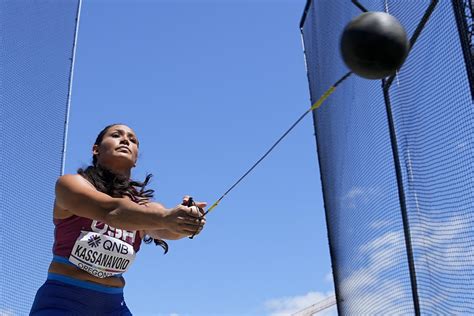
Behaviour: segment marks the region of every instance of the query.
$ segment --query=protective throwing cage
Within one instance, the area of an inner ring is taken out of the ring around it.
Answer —
[[[28,315],[37,289],[46,280],[48,266],[52,258],[53,229],[52,212],[54,197],[54,184],[62,170],[74,55],[75,40],[80,6],[80,0],[61,1],[57,0],[0,0],[0,7],[0,248],[0,316]]]
[[[337,302],[339,315],[446,314],[474,314],[474,184],[473,139],[474,109],[473,105],[474,85],[472,38],[473,25],[472,21],[473,5],[470,0],[365,0],[314,0],[307,3],[301,23],[311,96],[313,103],[330,86],[348,71],[340,56],[339,39],[343,29],[350,20],[364,11],[385,11],[397,17],[407,30],[412,46],[409,56],[400,71],[394,77],[374,81],[363,79],[354,75],[339,86],[322,107],[313,113]]]

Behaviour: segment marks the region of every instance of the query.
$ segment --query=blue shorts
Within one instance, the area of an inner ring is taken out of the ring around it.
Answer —
[[[46,281],[38,290],[29,315],[37,316],[48,315],[54,316],[61,315],[128,315],[132,315],[124,301],[123,292],[123,288],[113,288],[95,284],[88,282],[57,274],[49,273]]]

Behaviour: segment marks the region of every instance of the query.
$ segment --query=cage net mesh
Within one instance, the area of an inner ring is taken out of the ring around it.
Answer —
[[[474,241],[473,106],[465,57],[453,7],[455,1],[439,1],[414,46],[407,60],[387,91],[393,115],[399,161],[409,227],[404,227],[393,151],[382,84],[380,80],[368,80],[353,76],[339,86],[322,107],[314,112],[314,120],[330,246],[339,312],[346,315],[367,314],[411,314],[415,310],[404,229],[409,228],[416,275],[416,292],[422,314],[474,314]],[[308,2],[306,15],[302,24],[302,29],[312,102],[316,101],[324,91],[348,71],[339,53],[339,38],[345,25],[362,12],[350,1],[314,1]],[[370,11],[385,11],[397,17],[411,37],[430,4],[429,0],[407,0],[385,1],[368,0],[359,2]]]
[[[69,87],[76,23],[79,5],[78,1],[51,1],[2,0],[0,6],[0,208],[0,315],[27,315],[37,289],[46,279],[48,266],[52,256],[51,250],[53,237],[52,212],[55,179],[61,174],[61,167],[66,116],[69,96]]]

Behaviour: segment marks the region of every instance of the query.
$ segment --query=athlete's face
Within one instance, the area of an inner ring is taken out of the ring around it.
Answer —
[[[125,125],[114,125],[106,131],[100,144],[93,146],[93,153],[97,158],[97,162],[102,166],[120,170],[127,169],[129,170],[134,167],[138,156],[138,140],[133,130],[129,127]]]

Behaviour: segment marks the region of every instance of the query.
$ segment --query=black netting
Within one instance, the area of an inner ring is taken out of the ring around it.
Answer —
[[[61,172],[65,122],[69,96],[70,73],[73,54],[73,47],[79,1],[51,1],[1,0],[0,6],[0,198],[0,315],[27,315],[37,289],[46,280],[47,268],[52,257],[51,248],[53,236],[52,211],[54,196],[54,182]]]
[[[406,201],[406,212],[409,226],[402,224],[402,210],[392,145],[395,139],[391,139],[382,82],[367,80],[354,76],[344,82],[319,110],[314,112],[314,119],[339,312],[343,314],[413,314],[415,307],[411,283],[405,228],[409,228],[416,275],[415,290],[422,314],[474,313],[474,231],[473,141],[472,136],[474,118],[469,79],[452,1],[441,1],[435,8],[405,64],[388,89],[388,102],[392,109],[400,171],[401,192]],[[339,52],[339,37],[344,26],[361,11],[350,1],[315,1],[310,2],[302,28],[312,101],[316,101],[324,91],[347,71]],[[359,3],[370,11],[386,11],[396,16],[405,27],[409,36],[413,34],[431,2],[406,0],[386,1],[366,0]]]

